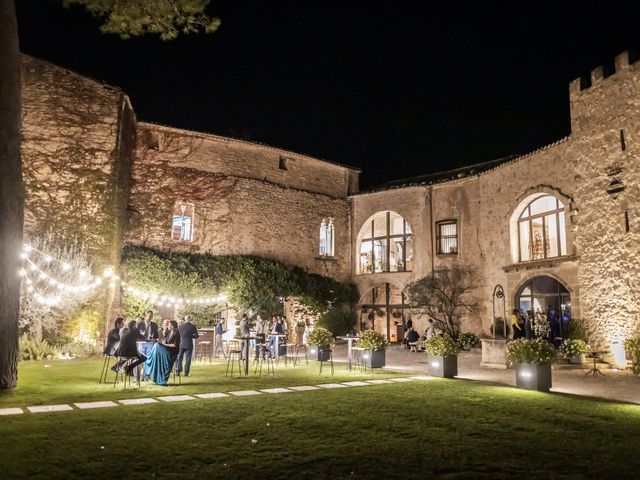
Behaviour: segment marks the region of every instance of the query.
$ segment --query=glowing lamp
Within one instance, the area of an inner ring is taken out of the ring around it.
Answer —
[[[527,371],[521,371],[519,375],[523,378],[531,378],[532,376],[531,372]]]
[[[440,363],[437,361],[432,361],[431,363],[431,367],[432,366],[435,368],[439,367]]]

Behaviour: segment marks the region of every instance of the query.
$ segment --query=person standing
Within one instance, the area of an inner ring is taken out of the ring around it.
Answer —
[[[250,330],[248,317],[247,313],[243,314],[239,324],[240,334],[241,337],[250,337]],[[244,344],[249,340],[242,340],[241,351],[242,351],[241,355],[241,359],[244,359],[245,349],[249,347]]]
[[[435,332],[435,328],[434,324],[433,319],[430,318],[427,323],[427,327],[425,331],[425,340],[429,340],[434,334]]]
[[[184,316],[184,320],[180,326],[179,324],[180,345],[179,352],[176,363],[176,372],[179,376],[182,371],[182,364],[183,356],[185,359],[185,364],[184,368],[185,376],[190,377],[190,369],[194,346],[194,340],[199,337],[197,329],[191,321],[193,317],[189,314]]]
[[[223,334],[224,332],[223,327],[223,323],[222,319],[219,319],[215,327],[214,331],[215,335],[214,342],[214,351],[213,353],[215,358],[219,358],[218,351],[222,351],[223,358],[226,358],[226,355],[224,351],[223,340]]]
[[[520,324],[519,309],[514,309],[510,318],[510,324],[513,332],[512,337],[514,339],[522,338],[524,335],[523,329]]]
[[[147,310],[145,313],[145,317],[138,322],[137,328],[143,340],[150,342],[156,341],[159,338],[158,333],[158,327],[157,323],[152,320],[154,315],[152,310]]]

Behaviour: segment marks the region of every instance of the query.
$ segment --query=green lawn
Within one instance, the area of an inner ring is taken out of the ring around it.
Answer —
[[[560,478],[637,478],[640,462],[636,447],[640,438],[640,406],[551,394],[544,394],[457,380],[429,380],[385,385],[219,399],[48,414],[0,417],[0,475],[2,479],[25,478],[106,479],[129,478],[258,478]],[[29,383],[47,379],[48,389],[39,393],[49,404],[53,398],[69,402],[69,391],[87,398],[115,398],[113,393],[94,385],[94,394],[75,375],[69,387],[55,385],[55,375],[75,365],[94,368],[92,362],[69,362],[43,375],[37,363],[21,365],[23,386],[13,394],[2,398],[3,406],[35,403],[39,391]],[[319,383],[315,364],[311,369],[280,369],[277,379],[228,380],[220,377],[216,367],[198,368],[189,386],[162,388],[159,392],[226,391],[240,388]],[[122,399],[136,394],[119,392],[115,396]],[[142,387],[146,395],[157,395],[157,391]],[[22,393],[30,400],[20,401]]]

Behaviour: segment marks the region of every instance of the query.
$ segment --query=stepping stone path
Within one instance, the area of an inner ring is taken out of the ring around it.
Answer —
[[[20,408],[3,408],[1,409],[0,410],[0,416],[9,415],[21,414],[25,412]]]
[[[158,399],[167,402],[178,402],[182,401],[195,400],[195,398],[188,395],[173,395],[169,396],[164,396],[158,397]]]
[[[260,390],[261,392],[268,393],[282,393],[291,392],[293,391],[286,388],[271,388],[269,389],[264,389]]]
[[[335,389],[386,384],[393,384],[397,382],[409,382],[419,380],[433,380],[428,376],[412,376],[387,379],[377,379],[362,381],[348,381],[340,383],[330,383],[313,385],[303,385],[258,390],[244,390],[221,393],[223,392],[202,393],[190,395],[175,395],[161,396],[154,398],[150,397],[123,399],[116,401],[77,402],[72,405],[81,410],[118,407],[120,405],[137,405],[154,404],[162,402],[177,402],[201,399],[212,399],[228,397],[237,397],[259,395],[265,393],[275,394],[280,393],[308,391],[327,389]],[[75,410],[71,405],[65,404],[58,405],[43,405],[26,407],[27,411],[33,413],[43,413],[71,411]],[[15,415],[27,413],[21,408],[16,407],[12,408],[0,408],[0,416]]]
[[[117,407],[118,405],[112,401],[99,401],[95,402],[88,402],[74,403],[75,406],[80,409],[91,409],[100,408]]]
[[[203,399],[213,399],[218,398],[229,397],[229,395],[224,393],[205,393],[203,394],[195,394],[196,397]]]
[[[73,409],[70,405],[62,404],[64,405],[59,405],[37,406],[30,406],[26,408],[32,413],[42,413],[57,412],[73,410]]]
[[[230,394],[236,396],[246,396],[257,395],[261,394],[261,392],[253,390],[245,390],[241,391],[237,391],[227,392]]]
[[[138,405],[156,403],[159,401],[153,398],[137,398],[135,399],[128,399],[118,400],[118,402],[124,405]]]

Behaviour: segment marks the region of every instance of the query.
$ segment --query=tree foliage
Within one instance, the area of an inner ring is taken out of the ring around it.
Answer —
[[[435,326],[454,338],[460,333],[460,322],[463,315],[475,313],[478,309],[478,304],[473,297],[472,291],[477,282],[477,274],[473,268],[457,264],[450,266],[436,269],[432,275],[426,276],[408,285],[406,289],[410,306],[415,309],[424,311],[434,320]]]
[[[75,4],[83,6],[94,16],[104,20],[100,30],[104,33],[116,34],[125,39],[135,36],[141,36],[149,33],[158,35],[163,40],[174,40],[178,35],[199,32],[213,33],[220,26],[220,19],[210,16],[205,12],[210,0],[66,0],[62,0],[65,7]]]

